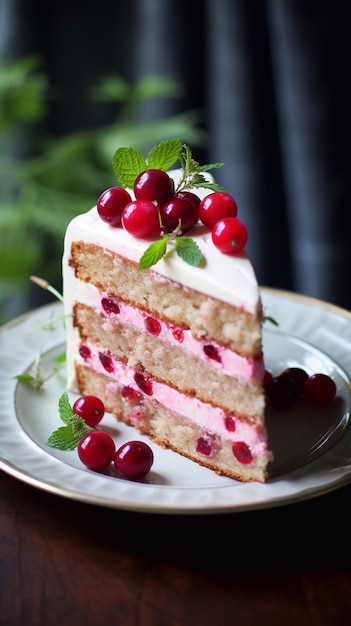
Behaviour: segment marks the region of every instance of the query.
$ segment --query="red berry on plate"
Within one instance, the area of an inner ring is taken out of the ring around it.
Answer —
[[[137,238],[144,239],[157,239],[160,235],[161,232],[159,212],[157,206],[152,202],[148,200],[135,200],[126,205],[122,213],[122,225],[130,234]]]
[[[81,440],[78,445],[78,455],[81,461],[90,469],[96,471],[100,471],[106,469],[111,463],[114,457],[115,451],[115,443],[111,436],[102,431],[94,430],[94,431],[87,433]]]
[[[112,226],[117,227],[121,227],[121,216],[124,208],[132,199],[127,190],[121,187],[112,187],[103,192],[100,196],[97,202],[97,210],[99,215],[102,220],[108,223]]]
[[[333,400],[336,394],[336,385],[333,379],[327,375],[322,373],[317,373],[305,379],[304,386],[304,393],[307,400],[318,406],[328,406]]]
[[[226,217],[216,223],[212,230],[212,240],[214,244],[222,253],[230,255],[237,255],[244,249],[248,238],[248,232],[244,223],[236,217]]]
[[[135,180],[134,185],[134,192],[136,199],[147,200],[161,204],[170,199],[174,193],[174,182],[165,171],[158,169],[150,169],[140,173]]]
[[[271,371],[266,369],[265,369],[264,373],[263,382],[263,386],[265,390],[266,390],[272,381],[273,379],[273,375]]]
[[[72,408],[74,413],[80,416],[89,426],[94,427],[101,421],[103,417],[105,412],[105,408],[103,402],[97,397],[91,395],[87,395],[78,398],[74,403]]]
[[[147,443],[140,441],[129,441],[120,446],[114,454],[114,464],[119,474],[128,479],[139,479],[144,477],[150,470],[154,461],[153,451]]]
[[[195,203],[184,197],[174,197],[169,200],[160,207],[160,212],[162,224],[166,232],[169,233],[173,232],[176,228],[180,227],[181,233],[184,234],[191,230],[198,220],[198,209]]]
[[[295,382],[297,387],[297,391],[298,395],[303,395],[304,391],[304,384],[308,376],[307,372],[301,368],[297,367],[291,367],[286,369],[279,375],[283,377],[288,377],[292,378]]]
[[[284,409],[293,405],[297,400],[300,394],[295,380],[291,377],[280,375],[273,378],[267,385],[265,389],[268,397],[273,406],[280,409]]]
[[[225,192],[215,192],[206,196],[200,201],[199,208],[199,217],[205,226],[211,230],[217,222],[226,217],[236,217],[238,210],[237,204],[234,198],[229,194]]]

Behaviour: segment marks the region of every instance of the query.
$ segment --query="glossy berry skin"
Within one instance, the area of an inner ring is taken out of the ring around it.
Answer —
[[[96,471],[101,471],[107,468],[113,460],[116,448],[112,437],[103,431],[94,430],[84,436],[78,445],[78,455],[81,461],[90,469]]]
[[[130,234],[137,238],[154,240],[160,236],[161,231],[159,213],[157,206],[152,202],[148,200],[135,200],[126,205],[122,213],[122,225]]]
[[[121,227],[121,216],[124,208],[132,199],[128,191],[121,187],[113,187],[104,191],[100,196],[97,202],[97,210],[101,219],[114,227]]]
[[[75,401],[72,408],[75,414],[79,415],[89,426],[94,427],[99,424],[103,417],[105,412],[105,408],[103,402],[97,397],[88,395],[80,397]]]
[[[304,393],[307,400],[316,405],[321,407],[324,406],[328,406],[334,398],[336,394],[336,385],[332,378],[325,374],[321,373],[317,373],[308,377],[304,383]]]
[[[196,194],[192,192],[185,190],[181,191],[179,191],[174,194],[174,198],[185,198],[189,200],[195,204],[198,207],[200,203],[200,197]]]
[[[282,374],[273,378],[266,386],[266,394],[273,406],[280,409],[285,409],[293,405],[297,400],[300,394],[299,393],[298,387],[295,381],[292,377],[285,376]]]
[[[199,218],[205,226],[211,230],[217,222],[226,217],[236,217],[238,210],[237,204],[234,198],[229,194],[225,192],[215,192],[208,195],[201,200],[199,206]]]
[[[237,255],[245,248],[248,238],[248,232],[244,223],[236,217],[227,217],[218,221],[213,228],[211,232],[213,244],[224,254],[233,255]]]
[[[198,221],[198,209],[195,203],[185,197],[174,197],[160,207],[160,212],[162,224],[164,226],[165,232],[170,233],[180,226],[181,233],[184,234],[191,230]]]
[[[119,474],[125,478],[133,480],[143,478],[150,470],[154,461],[154,457],[153,452],[149,445],[141,441],[129,441],[120,446],[114,454],[114,464]]]
[[[307,372],[301,368],[295,367],[291,367],[285,369],[281,374],[282,377],[292,378],[296,384],[298,396],[302,396],[304,392],[304,384],[308,377]]]
[[[158,169],[149,169],[139,174],[136,178],[134,184],[134,193],[136,199],[148,200],[153,202],[157,202],[159,205],[162,204],[172,197],[174,193],[174,182],[165,171]]]

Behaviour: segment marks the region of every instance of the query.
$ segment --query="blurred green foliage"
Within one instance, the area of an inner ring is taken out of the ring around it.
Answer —
[[[132,87],[119,77],[104,77],[98,85],[92,85],[89,102],[114,104],[117,111],[115,122],[102,127],[84,130],[56,138],[46,136],[44,130],[49,101],[48,94],[50,88],[47,77],[40,69],[40,60],[31,56],[14,62],[0,61],[0,324],[30,308],[30,293],[33,287],[29,279],[30,275],[38,275],[60,288],[61,282],[61,260],[64,234],[67,224],[74,216],[91,208],[105,188],[118,184],[112,166],[113,154],[118,147],[131,146],[145,153],[156,143],[168,138],[179,137],[187,144],[202,147],[206,141],[204,133],[199,126],[199,114],[194,110],[163,119],[145,122],[139,114],[144,104],[157,98],[178,98],[181,92],[180,86],[165,78],[147,77]]]

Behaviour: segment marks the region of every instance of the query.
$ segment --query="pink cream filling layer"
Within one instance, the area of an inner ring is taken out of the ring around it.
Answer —
[[[157,335],[160,339],[174,345],[199,359],[204,360],[228,375],[237,377],[242,380],[252,382],[262,380],[264,372],[264,364],[262,358],[256,360],[246,358],[212,341],[197,340],[189,329],[182,329],[150,316],[138,309],[120,301],[114,301],[118,308],[119,312],[107,311],[102,305],[102,301],[112,299],[107,293],[102,292],[92,285],[85,283],[80,283],[78,300],[93,308],[97,312],[103,314],[106,319],[103,325],[103,329],[113,331],[116,324],[122,322],[131,324],[139,330]]]
[[[267,448],[266,435],[264,429],[249,424],[240,420],[234,416],[231,416],[231,431],[227,429],[225,424],[228,417],[221,409],[202,402],[195,398],[191,398],[170,387],[151,379],[147,379],[151,392],[145,394],[135,381],[135,371],[126,365],[108,356],[109,363],[107,368],[101,363],[101,354],[95,346],[85,343],[84,345],[87,355],[84,360],[95,372],[103,374],[111,378],[111,383],[108,388],[108,392],[112,395],[122,391],[122,387],[128,387],[133,389],[138,393],[155,401],[177,414],[180,406],[182,416],[199,425],[206,431],[220,436],[231,441],[244,441],[249,447],[254,457],[265,453]],[[137,410],[134,415],[137,416]]]

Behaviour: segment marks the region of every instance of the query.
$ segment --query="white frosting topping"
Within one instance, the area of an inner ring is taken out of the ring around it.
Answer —
[[[234,305],[255,315],[260,305],[260,296],[256,276],[247,254],[243,252],[238,255],[227,255],[220,252],[213,244],[210,231],[199,223],[186,235],[195,240],[202,252],[205,261],[204,266],[196,267],[190,265],[185,262],[177,255],[170,241],[168,253],[151,269],[161,275],[196,290]],[[152,242],[135,238],[124,229],[110,226],[99,217],[96,206],[86,213],[78,216],[71,221],[66,231],[63,264],[65,296],[70,303],[75,287],[75,281],[71,273],[67,272],[72,242],[83,240],[120,254],[138,263],[144,251]],[[211,193],[206,189],[193,189],[198,196],[203,197]],[[180,175],[180,169],[169,173],[177,181]]]

